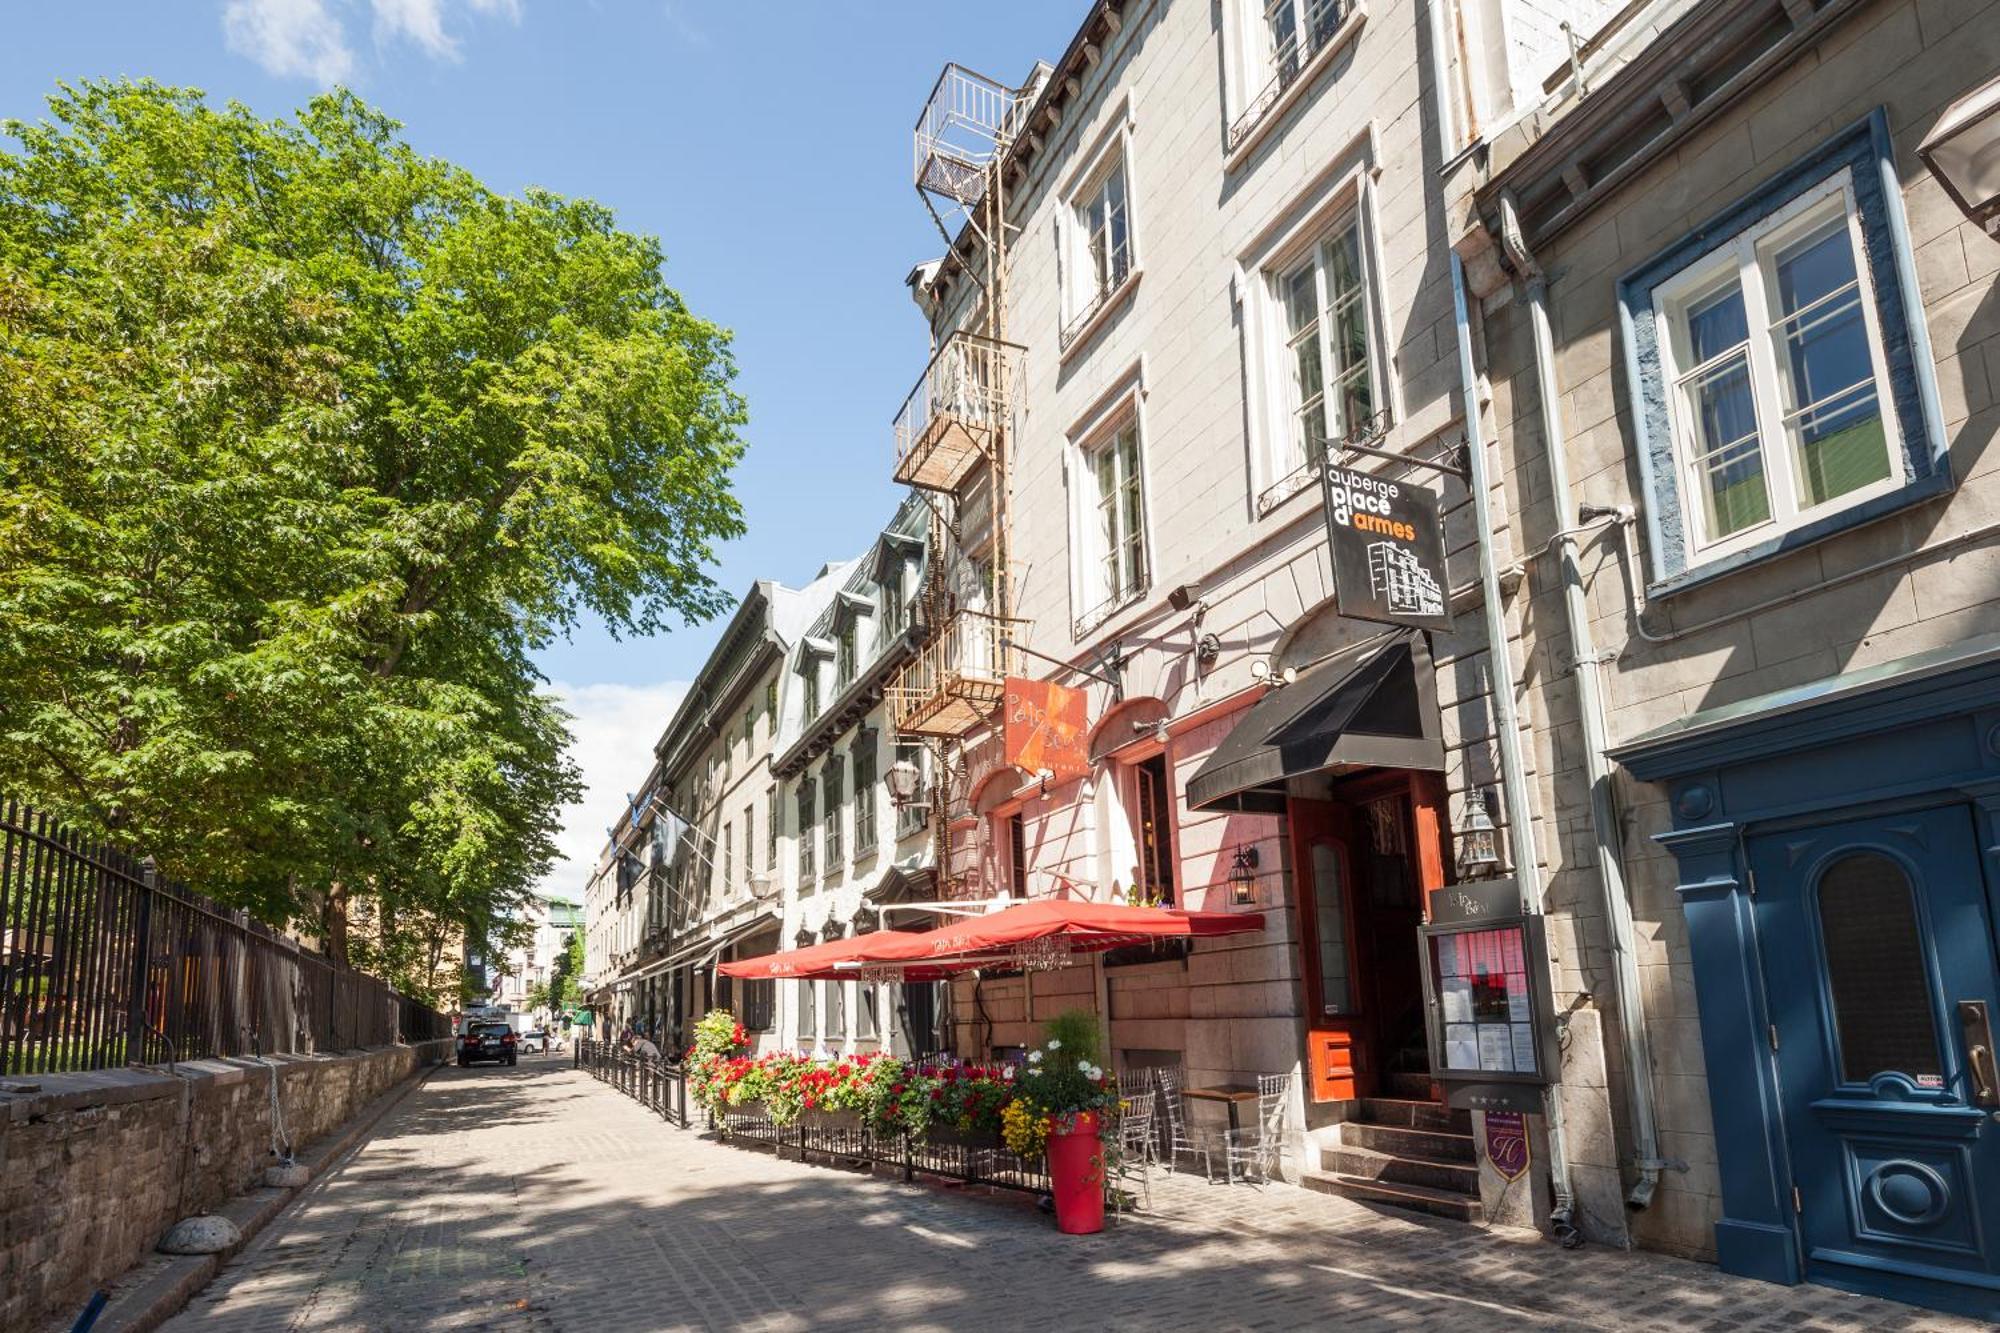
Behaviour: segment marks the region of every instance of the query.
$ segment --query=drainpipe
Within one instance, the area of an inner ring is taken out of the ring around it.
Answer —
[[[1476,527],[1494,713],[1509,828],[1510,853],[1523,901],[1531,911],[1543,911],[1540,877],[1514,698],[1516,678],[1501,596],[1490,506],[1491,482],[1480,423],[1480,397],[1475,374],[1462,261],[1454,248],[1449,256],[1468,461],[1468,481]],[[1544,1094],[1544,1115],[1549,1148],[1551,1185],[1554,1196],[1550,1217],[1551,1230],[1567,1249],[1581,1242],[1576,1228],[1559,1088],[1552,1084]]]
[[[1518,270],[1528,277],[1527,304],[1531,323],[1544,446],[1557,525],[1565,608],[1583,729],[1591,821],[1613,952],[1613,969],[1630,1090],[1639,1177],[1625,1198],[1635,1212],[1650,1205],[1662,1169],[1656,1126],[1650,1043],[1636,960],[1636,935],[1623,863],[1622,843],[1610,769],[1602,665],[1608,656],[1595,650],[1573,519],[1577,511],[1572,497],[1561,418],[1552,334],[1546,301],[1546,278],[1522,242],[1512,199],[1503,195],[1501,243]]]

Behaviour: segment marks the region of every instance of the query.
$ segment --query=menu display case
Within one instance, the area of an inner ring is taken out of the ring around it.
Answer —
[[[1540,1111],[1541,1089],[1560,1078],[1560,1062],[1548,979],[1546,946],[1542,917],[1526,912],[1516,884],[1510,880],[1447,887],[1432,896],[1432,919],[1420,931],[1432,1075],[1444,1086],[1449,1105],[1474,1109]]]

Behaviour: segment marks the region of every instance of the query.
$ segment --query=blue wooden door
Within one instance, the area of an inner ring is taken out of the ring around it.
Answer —
[[[1797,1222],[1807,1276],[1815,1281],[2000,1319],[2000,1135],[1987,1026],[2000,1023],[1994,936],[1973,813],[1967,806],[1950,806],[1759,835],[1748,843],[1756,917]]]

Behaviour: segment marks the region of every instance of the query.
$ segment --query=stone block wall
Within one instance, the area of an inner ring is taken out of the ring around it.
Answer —
[[[210,1210],[258,1184],[261,1171],[273,1162],[271,1081],[275,1069],[284,1126],[294,1151],[330,1134],[383,1092],[450,1053],[448,1040],[320,1057],[274,1057],[268,1065],[243,1059],[194,1061],[175,1066],[25,1078],[11,1084],[34,1091],[0,1092],[0,1328],[28,1328],[80,1309],[92,1290],[140,1260],[178,1218]]]

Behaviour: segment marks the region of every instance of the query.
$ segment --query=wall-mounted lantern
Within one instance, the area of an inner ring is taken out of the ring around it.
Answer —
[[[886,774],[886,782],[892,802],[899,807],[907,806],[917,801],[922,785],[918,766],[910,760],[898,760],[890,765]]]
[[[1917,149],[1918,155],[1963,213],[1993,236],[2000,237],[2000,75],[1956,99],[1944,111]]]
[[[1232,904],[1242,906],[1253,905],[1256,901],[1256,873],[1259,863],[1259,852],[1255,845],[1240,845],[1235,849],[1229,877]]]
[[[1467,793],[1465,813],[1456,834],[1459,868],[1464,878],[1479,878],[1492,874],[1500,865],[1496,826],[1491,813],[1493,794],[1490,788],[1473,789]]]

